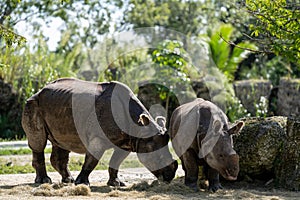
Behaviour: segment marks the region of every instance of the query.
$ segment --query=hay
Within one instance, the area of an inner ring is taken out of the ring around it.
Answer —
[[[169,196],[155,195],[153,196],[152,196],[148,199],[151,200],[168,200],[171,198]]]
[[[128,189],[130,190],[141,191],[145,191],[152,192],[160,194],[178,194],[182,195],[192,193],[194,193],[194,191],[190,188],[183,184],[182,180],[180,179],[176,179],[169,183],[169,184],[162,182],[160,182],[156,180],[154,181],[150,184],[148,182],[144,181],[140,183],[136,184],[134,184]]]
[[[31,191],[33,192],[31,192],[33,196],[64,196],[62,197],[71,196],[89,196],[91,195],[91,191],[89,187],[85,185],[81,184],[76,186],[72,184],[64,184],[60,183],[60,184],[55,183],[53,184],[43,184],[36,188]]]
[[[119,197],[123,195],[120,193],[123,193],[117,190],[114,190],[110,192],[107,194],[107,196],[112,197]]]
[[[14,187],[10,190],[8,192],[9,195],[15,195],[19,194],[22,195],[27,193],[27,191],[29,191],[33,188],[28,185],[19,185],[21,186],[16,186]],[[3,192],[4,194],[4,189]]]
[[[143,198],[145,197],[145,193],[144,192],[132,191],[126,191],[114,190],[110,192],[105,195],[105,197],[112,197],[119,198],[117,197],[124,199],[130,199]]]

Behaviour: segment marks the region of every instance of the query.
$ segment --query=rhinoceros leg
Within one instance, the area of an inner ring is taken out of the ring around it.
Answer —
[[[118,170],[123,160],[128,156],[130,152],[122,150],[116,149],[115,149],[112,156],[110,160],[108,172],[109,172],[109,179],[107,183],[107,185],[112,186],[125,186],[125,184],[119,180],[118,175]]]
[[[76,185],[81,184],[89,185],[89,180],[88,178],[90,173],[91,173],[98,163],[98,159],[97,159],[92,155],[88,152],[86,154],[84,163],[81,171],[77,178],[76,177],[75,183]],[[104,152],[103,150],[102,152],[98,152],[99,159],[101,158]]]
[[[198,158],[196,153],[191,149],[188,149],[180,158],[182,162],[183,166],[183,170],[185,171],[185,185],[186,185],[195,191],[198,191],[199,189],[197,185],[198,176],[199,170],[199,166],[197,162]]]
[[[209,166],[207,165],[209,164],[205,164],[203,167],[203,169],[204,173],[207,178],[209,183],[209,187],[208,190],[211,191],[215,192],[219,189],[223,189],[223,188],[220,183],[219,180],[219,173],[218,171],[214,169]]]
[[[40,114],[38,110],[38,106],[37,101],[33,100],[29,100],[26,104],[23,111],[22,122],[22,126],[26,134],[28,140],[28,144],[29,146],[32,150],[32,165],[35,169],[36,170],[36,174],[35,183],[51,183],[51,179],[47,176],[45,165],[45,162],[44,151],[47,141],[46,127],[45,126],[44,121]]]
[[[36,170],[36,174],[35,183],[40,183],[38,184],[47,183],[52,183],[51,179],[47,176],[45,165],[45,162],[44,151],[42,152],[35,152],[33,151],[32,153],[33,157],[32,161],[32,165],[35,169]]]
[[[50,159],[52,166],[59,172],[62,177],[62,182],[66,183],[70,183],[74,182],[74,180],[69,171],[68,168],[69,155],[70,151],[65,150],[55,145],[52,146],[52,151]]]

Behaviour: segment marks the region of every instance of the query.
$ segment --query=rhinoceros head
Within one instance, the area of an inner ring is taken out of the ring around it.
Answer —
[[[213,132],[218,133],[218,138],[215,143],[213,147],[204,157],[204,158],[208,164],[210,166],[218,171],[225,179],[230,180],[236,180],[239,170],[239,157],[233,148],[233,144],[232,137],[233,134],[237,134],[242,128],[244,124],[243,122],[239,122],[234,126],[228,130],[224,130],[221,123],[219,121],[215,121],[213,126],[215,131]]]
[[[160,180],[160,179],[166,182],[170,182],[174,177],[177,169],[178,168],[178,164],[176,160],[173,160],[172,156],[169,151],[168,144],[169,138],[168,134],[158,134],[150,138],[143,139],[139,139],[137,146],[137,155],[142,164],[148,169]]]
[[[135,150],[139,159],[144,166],[148,169],[158,178],[162,178],[163,181],[170,182],[174,178],[178,165],[177,161],[173,160],[173,159],[168,147],[169,137],[166,133],[166,126],[165,128],[166,121],[164,117],[159,116],[154,120],[153,118],[147,110],[141,103],[138,99],[132,96],[129,103],[129,108],[130,118],[139,126],[131,126],[128,133],[136,138],[137,138],[136,143]]]
[[[151,137],[138,139],[136,149],[137,155],[142,164],[148,169],[159,179],[161,179],[166,182],[170,182],[174,178],[178,165],[177,161],[173,159],[168,147],[169,135],[164,133],[166,129],[165,124],[165,118],[161,116],[157,116],[154,123],[158,123],[160,131],[155,135]],[[149,123],[147,119],[142,119],[144,122]]]

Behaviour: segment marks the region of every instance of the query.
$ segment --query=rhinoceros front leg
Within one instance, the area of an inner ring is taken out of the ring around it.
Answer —
[[[223,188],[220,183],[219,178],[219,172],[216,170],[212,168],[207,164],[205,164],[203,169],[204,171],[204,173],[208,180],[209,184],[208,190],[214,192],[215,192],[219,189],[223,189]]]
[[[76,185],[81,184],[89,185],[89,180],[88,178],[90,173],[91,173],[98,163],[98,159],[97,159],[92,155],[88,152],[86,154],[84,163],[81,171],[77,178],[76,177],[75,183]],[[104,152],[104,151],[102,152],[98,152],[99,159],[101,158]]]
[[[185,185],[186,185],[195,191],[198,191],[199,189],[197,183],[199,170],[199,166],[197,162],[198,156],[197,158],[197,154],[191,149],[188,149],[180,158],[182,162],[184,171],[185,171]]]
[[[59,172],[62,177],[62,182],[65,183],[73,183],[74,181],[73,177],[72,177],[68,168],[69,155],[70,151],[65,150],[55,145],[52,146],[52,151],[50,159],[52,166]]]
[[[118,175],[118,170],[123,160],[128,156],[130,152],[119,149],[115,149],[112,156],[110,160],[108,172],[109,172],[109,179],[107,183],[107,185],[112,186],[125,186],[125,184],[119,180]]]

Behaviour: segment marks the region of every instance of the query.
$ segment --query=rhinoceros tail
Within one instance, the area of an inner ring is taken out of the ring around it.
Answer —
[[[22,126],[26,134],[28,140],[28,144],[31,149],[36,152],[43,152],[44,149],[46,145],[47,139],[46,130],[44,125],[44,121],[41,116],[39,112],[38,106],[38,102],[35,98],[34,96],[28,99],[23,111],[22,116]]]

